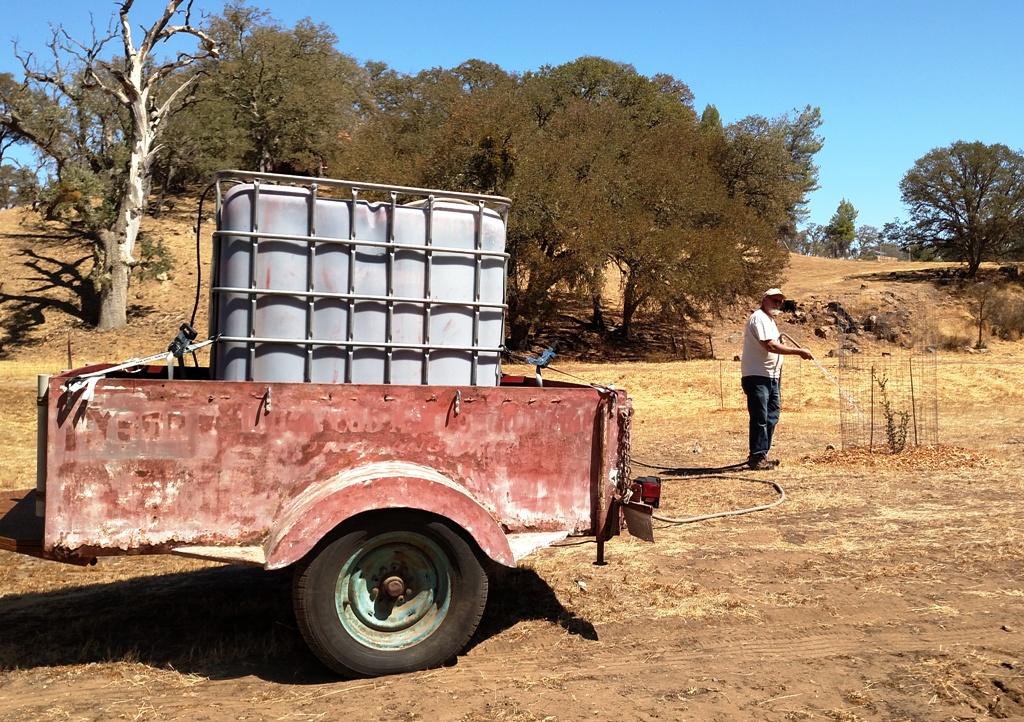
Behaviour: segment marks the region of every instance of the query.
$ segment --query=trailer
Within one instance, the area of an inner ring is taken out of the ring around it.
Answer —
[[[486,601],[490,568],[515,565],[528,554],[570,536],[595,535],[600,563],[606,539],[618,533],[623,514],[649,520],[650,507],[630,498],[629,441],[633,404],[622,389],[502,374],[499,360],[504,304],[504,248],[488,247],[488,233],[503,234],[508,199],[339,181],[224,172],[219,187],[211,282],[210,339],[197,343],[187,323],[164,356],[78,368],[39,378],[36,488],[12,493],[0,504],[0,549],[81,565],[117,555],[168,554],[294,571],[293,600],[298,626],[311,649],[328,667],[345,676],[379,676],[441,665],[461,651],[477,627]],[[436,235],[446,223],[471,229],[466,244]],[[438,292],[440,275],[470,287],[465,297]],[[209,346],[210,364],[186,364],[203,346]],[[377,218],[384,224],[371,235],[364,224]],[[486,286],[497,278],[502,286],[491,298]],[[398,205],[405,193],[427,199]],[[359,193],[385,199],[361,205]]]

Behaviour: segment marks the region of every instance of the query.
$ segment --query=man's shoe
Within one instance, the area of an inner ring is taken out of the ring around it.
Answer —
[[[773,469],[778,466],[779,462],[776,460],[770,460],[765,457],[756,457],[748,460],[748,468],[757,471],[764,471]]]

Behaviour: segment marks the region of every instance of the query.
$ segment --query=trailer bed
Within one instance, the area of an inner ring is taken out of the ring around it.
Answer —
[[[167,378],[167,370],[156,366],[125,374],[99,365],[50,378],[47,405],[45,522],[22,519],[26,531],[12,532],[10,544],[25,546],[42,536],[42,556],[81,563],[105,555],[172,552],[277,567],[295,562],[344,518],[370,510],[413,506],[445,516],[472,532],[487,556],[510,565],[527,552],[566,534],[593,534],[602,527],[617,474],[621,415],[631,408],[623,392],[553,382],[540,389],[530,378],[504,377],[498,387],[470,387],[233,382],[215,381],[193,368],[191,378]],[[22,498],[18,519],[34,506]]]

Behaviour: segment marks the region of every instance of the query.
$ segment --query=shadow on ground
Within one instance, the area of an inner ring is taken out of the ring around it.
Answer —
[[[44,324],[47,312],[54,311],[64,314],[83,323],[98,316],[99,300],[93,283],[82,271],[91,261],[91,255],[86,255],[68,263],[25,247],[17,253],[23,257],[27,275],[19,280],[27,286],[22,292],[10,293],[3,287],[8,284],[0,283],[0,306],[5,312],[4,334],[0,339],[0,359],[6,355],[10,347],[18,345],[30,345],[30,332]],[[70,300],[60,297],[70,295]]]
[[[296,625],[291,606],[291,571],[269,572],[256,568],[226,566],[197,571],[145,577],[47,592],[0,597],[0,669],[26,669],[89,663],[132,661],[215,679],[229,679],[252,675],[268,681],[287,684],[316,684],[336,681],[307,648]],[[570,614],[558,601],[552,589],[532,570],[502,570],[493,576],[488,603],[480,627],[468,646],[472,647],[526,619],[546,619],[588,639],[597,639],[592,625]]]

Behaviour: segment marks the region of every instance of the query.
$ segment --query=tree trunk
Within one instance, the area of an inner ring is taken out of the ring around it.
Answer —
[[[631,331],[632,319],[642,300],[637,293],[636,284],[633,280],[627,278],[624,289],[623,298],[623,320],[619,330],[622,337],[627,339],[631,338]]]
[[[152,216],[155,218],[161,218],[166,200],[167,193],[173,177],[175,170],[173,163],[169,162],[167,166],[165,177],[161,185],[160,192],[153,209]]]
[[[590,292],[592,304],[592,315],[591,324],[594,329],[602,333],[606,331],[606,322],[602,306],[603,296],[604,274],[602,267],[598,266],[594,270],[590,278]]]
[[[602,298],[600,294],[592,295],[592,304],[593,310],[591,323],[594,329],[603,333],[606,329],[606,323],[602,307]]]
[[[102,234],[103,264],[100,277],[100,313],[98,330],[120,330],[127,326],[127,303],[130,272],[136,261],[133,254],[149,193],[151,180],[152,146],[153,136],[147,123],[146,96],[141,94],[131,108],[135,133],[135,140],[129,160],[127,179],[118,207],[118,213],[112,228]]]
[[[103,331],[123,329],[127,324],[127,298],[130,267],[119,258],[123,245],[120,241],[121,234],[114,230],[103,231],[101,240],[103,251],[103,257],[98,259],[101,267],[94,270],[95,280],[98,287],[100,305],[97,329]]]
[[[531,324],[523,319],[511,319],[508,325],[509,337],[509,348],[519,351],[528,350]]]
[[[984,348],[983,343],[983,328],[986,315],[986,298],[979,298],[978,303],[978,339],[975,348],[980,350],[980,349]]]

